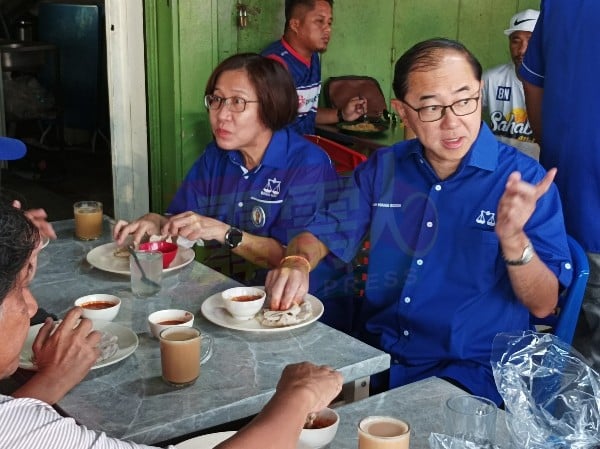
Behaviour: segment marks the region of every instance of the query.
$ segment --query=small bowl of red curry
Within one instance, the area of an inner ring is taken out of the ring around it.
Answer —
[[[91,294],[79,298],[75,301],[74,305],[82,308],[82,317],[94,320],[112,321],[117,315],[120,309],[121,303],[121,299],[116,296],[108,294]]]
[[[157,338],[162,330],[171,327],[175,326],[192,327],[194,319],[194,314],[188,311],[179,309],[166,309],[151,313],[148,317],[148,322],[149,328],[153,336]]]
[[[238,320],[248,320],[253,318],[262,308],[265,302],[266,294],[264,290],[256,287],[235,287],[222,292],[222,299],[224,306],[233,317]]]

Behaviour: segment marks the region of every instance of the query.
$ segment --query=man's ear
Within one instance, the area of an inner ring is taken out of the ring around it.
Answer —
[[[401,101],[395,98],[391,99],[391,105],[393,109],[396,113],[401,119],[402,121],[406,123],[406,108],[405,104]]]
[[[298,18],[290,18],[289,23],[289,29],[297,35],[298,34],[298,30],[300,26],[300,19]]]

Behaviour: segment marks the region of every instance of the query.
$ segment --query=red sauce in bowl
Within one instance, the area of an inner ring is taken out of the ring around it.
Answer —
[[[99,310],[109,308],[117,305],[116,303],[105,301],[90,301],[92,302],[87,302],[81,305],[80,307],[87,309],[95,310]]]

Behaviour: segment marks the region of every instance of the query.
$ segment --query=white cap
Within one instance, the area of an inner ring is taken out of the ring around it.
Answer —
[[[516,14],[511,18],[508,29],[504,30],[504,34],[508,36],[516,31],[523,31],[532,32],[539,16],[539,11],[530,9],[527,9]]]

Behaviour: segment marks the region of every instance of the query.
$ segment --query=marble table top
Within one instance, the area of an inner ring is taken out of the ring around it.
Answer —
[[[340,416],[340,424],[335,438],[327,448],[334,449],[358,448],[358,441],[357,428],[359,421],[368,416],[392,416],[407,421],[411,426],[410,449],[429,449],[428,437],[432,432],[444,434],[444,414],[445,402],[449,398],[466,392],[439,378],[431,377],[355,402],[336,408]],[[505,414],[504,410],[498,410],[497,416],[496,437],[495,444],[503,449],[507,449],[511,447],[508,431],[505,422]]]
[[[106,219],[103,238],[89,242],[78,241],[73,235],[74,227],[72,219],[53,223],[59,239],[52,242],[40,252],[37,274],[30,288],[41,307],[61,317],[78,297],[94,293],[108,293],[122,298],[122,306],[114,322],[129,327],[139,336],[139,346],[133,355],[113,365],[94,370],[59,403],[58,407],[87,427],[105,432],[110,436],[147,444],[164,441],[250,416],[258,412],[271,396],[284,366],[290,363],[308,360],[318,364],[328,364],[342,372],[347,382],[386,370],[390,363],[389,355],[319,322],[298,329],[275,333],[257,333],[232,330],[215,325],[204,318],[200,311],[201,304],[208,296],[240,284],[195,261],[185,267],[164,275],[162,290],[154,296],[143,299],[134,297],[130,289],[128,276],[101,271],[88,264],[85,255],[95,247],[111,241],[110,224]],[[149,334],[146,317],[152,312],[167,308],[183,308],[196,314],[194,325],[214,338],[213,356],[202,365],[200,377],[194,386],[179,390],[168,386],[161,379],[159,343]]]

